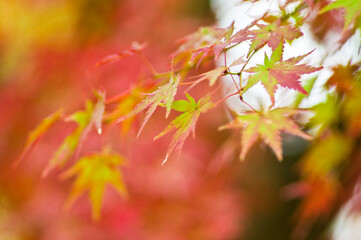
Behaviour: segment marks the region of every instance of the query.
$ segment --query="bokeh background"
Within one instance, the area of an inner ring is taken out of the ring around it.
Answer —
[[[241,194],[233,184],[230,175],[212,170],[214,174],[208,174],[209,161],[223,139],[207,131],[208,127],[215,128],[223,120],[221,116],[207,121],[199,130],[197,140],[191,140],[179,161],[171,161],[165,166],[160,165],[167,149],[169,139],[152,142],[154,135],[167,125],[156,115],[138,141],[133,137],[122,138],[124,127],[116,124],[101,136],[91,133],[80,154],[98,152],[106,145],[122,153],[128,160],[123,169],[124,179],[129,193],[127,199],[123,199],[110,187],[106,189],[101,220],[94,222],[91,217],[91,208],[87,194],[78,199],[70,209],[64,211],[64,205],[71,188],[72,179],[64,181],[57,176],[64,170],[56,169],[45,178],[40,177],[45,166],[65,136],[73,130],[75,125],[68,123],[58,123],[38,142],[33,150],[25,156],[17,167],[13,167],[21,153],[29,132],[48,114],[60,108],[69,114],[84,107],[85,99],[93,99],[93,89],[101,89],[109,96],[117,95],[140,81],[149,73],[142,62],[135,57],[94,69],[94,65],[103,57],[128,49],[133,41],[149,43],[144,52],[158,71],[166,71],[169,67],[170,53],[177,49],[176,41],[195,30],[201,25],[211,24],[214,20],[208,1],[174,0],[157,0],[153,1],[135,0],[18,0],[12,1],[0,0],[0,97],[1,101],[0,114],[0,240],[46,239],[57,240],[84,239],[155,239],[159,240],[196,239],[232,239],[239,235],[241,226]],[[137,122],[129,131],[136,132]]]

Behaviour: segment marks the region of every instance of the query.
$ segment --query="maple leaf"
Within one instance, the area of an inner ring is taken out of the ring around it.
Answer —
[[[278,46],[273,52],[270,58],[265,54],[264,65],[258,65],[245,71],[251,73],[255,73],[254,75],[250,76],[246,85],[243,90],[243,92],[247,91],[251,87],[260,81],[266,89],[270,97],[273,106],[275,104],[275,100],[274,95],[278,87],[278,84],[285,87],[296,90],[304,94],[308,94],[307,93],[302,86],[299,81],[301,75],[311,73],[322,69],[322,67],[313,67],[303,64],[295,65],[307,56],[312,53],[312,51],[304,55],[303,55],[283,61],[282,62],[283,46],[282,40]]]
[[[347,162],[352,151],[353,143],[351,139],[343,134],[328,132],[327,134],[315,141],[306,153],[301,160],[302,177],[306,179],[303,182],[294,184],[289,187],[290,191],[294,191],[294,195],[303,196],[303,200],[298,210],[301,220],[308,220],[329,213],[330,208],[337,198],[337,195],[340,187],[336,172]],[[297,190],[296,185],[300,185]]]
[[[188,90],[197,84],[203,81],[208,80],[209,82],[209,86],[213,86],[218,78],[223,75],[224,75],[224,72],[228,69],[226,68],[228,67],[222,66],[209,71],[198,76],[199,77],[194,84],[191,85]]]
[[[45,118],[38,124],[36,128],[31,131],[28,135],[25,145],[25,146],[19,158],[14,165],[14,167],[16,167],[27,153],[31,150],[36,142],[41,136],[47,132],[49,128],[59,120],[63,114],[63,110],[61,109],[60,109]]]
[[[309,7],[310,5],[311,10],[313,8],[314,4],[314,0],[302,0],[302,2],[306,3]],[[290,5],[292,3],[300,1],[298,0],[287,0],[285,4],[285,6]]]
[[[310,222],[316,219],[321,216],[327,216],[332,208],[337,201],[340,191],[340,187],[339,180],[335,179],[335,175],[329,175],[327,176],[316,176],[313,178],[309,178],[296,183],[291,184],[286,187],[286,194],[292,197],[301,197],[303,198],[295,214],[299,219],[301,223]]]
[[[357,137],[361,135],[361,108],[360,104],[361,100],[361,83],[356,83],[358,84],[354,84],[354,88],[352,92],[349,93],[345,99],[343,111],[343,116],[345,117],[348,135],[355,137]]]
[[[133,111],[129,112],[126,116],[122,117],[118,120],[119,122],[134,116],[135,115],[148,108],[145,118],[142,124],[138,133],[138,136],[151,116],[159,105],[163,105],[166,109],[166,119],[169,115],[174,99],[180,79],[179,75],[176,76],[172,73],[170,73],[170,77],[169,82],[161,86],[155,91],[151,93],[148,93],[146,98],[133,109]]]
[[[351,139],[344,135],[337,133],[333,133],[325,136],[314,142],[302,159],[302,168],[303,174],[308,176],[312,178],[319,176],[325,176],[330,174],[337,168],[341,166],[347,160],[352,148],[352,143]]]
[[[255,25],[258,20],[256,20],[254,21],[244,28],[233,34],[234,30],[234,22],[228,27],[224,29],[219,29],[224,32],[223,33],[219,39],[219,40],[205,47],[199,48],[195,50],[192,52],[192,56],[190,62],[192,62],[198,55],[202,54],[202,58],[198,61],[200,61],[206,56],[210,56],[208,55],[214,54],[216,60],[218,58],[220,54],[226,47],[239,44],[247,40],[252,39],[253,39],[253,32],[249,29]]]
[[[216,28],[212,27],[200,27],[197,31],[191,34],[184,37],[177,42],[181,43],[181,45],[175,53],[176,55],[181,53],[184,52],[193,51],[202,47],[209,45],[211,45],[218,41],[223,35],[223,33]]]
[[[137,87],[130,90],[129,93],[125,94],[120,98],[116,97],[119,102],[115,109],[105,115],[103,121],[108,124],[113,122],[117,120],[121,117],[132,111],[136,106],[142,99],[140,93],[143,92],[150,90],[146,87]],[[125,136],[129,131],[135,118],[135,116],[131,117],[126,119],[127,120],[122,121],[121,130],[122,135]]]
[[[43,134],[57,121],[60,119],[62,114],[63,114],[63,110],[61,109],[60,109],[43,119],[37,127],[29,133],[25,146],[25,148],[29,147],[32,144]]]
[[[107,64],[116,62],[121,60],[126,57],[134,55],[135,53],[140,51],[144,49],[147,45],[147,43],[140,44],[137,42],[132,42],[131,47],[129,50],[121,51],[123,52],[119,53],[111,54],[103,58],[96,63],[92,70],[92,71],[99,67],[104,65]]]
[[[201,55],[201,57],[198,64],[199,65],[205,57],[214,54],[214,55],[217,60],[220,54],[226,46],[228,41],[230,40],[232,35],[233,35],[234,29],[234,20],[229,27],[225,28],[217,28],[215,29],[218,33],[219,34],[217,39],[216,39],[211,43],[199,48],[192,51],[192,55],[190,61],[191,62],[193,62],[198,55]]]
[[[317,76],[316,76],[309,78],[304,81],[302,85],[303,87],[307,93],[307,95],[303,94],[304,93],[297,92],[297,94],[295,96],[293,104],[292,103],[293,108],[298,108],[302,101],[309,95],[312,90],[315,83],[317,79]]]
[[[201,27],[195,32],[177,41],[181,44],[177,51],[173,54],[189,60],[186,62],[192,63],[199,54],[203,53],[202,59],[199,62],[206,56],[211,53],[213,53],[213,45],[221,39],[224,35],[224,33],[218,29],[214,27]]]
[[[93,124],[99,134],[103,133],[102,132],[102,122],[105,109],[105,105],[104,103],[105,99],[105,95],[106,94],[102,93],[95,92],[96,97],[97,95],[98,100],[95,105],[91,116],[91,121],[89,126],[88,124],[88,128],[90,128],[92,124]]]
[[[279,160],[282,160],[281,130],[282,131],[307,139],[311,138],[307,133],[302,132],[294,121],[290,119],[291,115],[295,114],[297,110],[286,108],[278,108],[270,111],[260,112],[252,112],[237,116],[233,121],[219,128],[221,130],[231,128],[242,128],[241,144],[242,149],[240,155],[241,160],[245,159],[246,154],[254,143],[260,138],[273,150]]]
[[[257,22],[255,21],[253,22],[245,28],[238,31],[239,32],[234,33],[234,20],[228,27],[224,28],[200,28],[197,32],[190,35],[184,38],[184,42],[175,54],[177,55],[182,54],[191,54],[190,58],[189,63],[193,63],[198,56],[198,66],[206,56],[213,56],[217,59],[222,51],[228,46],[238,44],[244,41],[251,39],[253,36],[249,30]]]
[[[74,131],[65,138],[63,142],[54,154],[46,167],[43,172],[43,177],[47,176],[48,174],[54,167],[63,165],[73,154],[77,148],[81,145],[90,131],[92,127],[95,127],[99,135],[102,133],[102,120],[105,107],[104,105],[105,95],[104,93],[94,93],[99,98],[95,105],[91,101],[87,101],[85,110],[83,110],[76,112],[65,119],[67,121],[71,121],[76,122],[78,126]]]
[[[168,148],[166,156],[162,164],[166,162],[170,154],[175,150],[179,155],[183,146],[185,139],[191,134],[195,137],[195,127],[198,119],[201,113],[204,113],[213,107],[214,105],[210,100],[210,96],[209,94],[203,97],[197,102],[191,96],[186,93],[188,101],[184,100],[173,101],[172,107],[175,111],[184,112],[176,118],[159,134],[153,139],[156,140],[166,134],[176,129],[176,131],[172,138],[171,142]]]
[[[270,20],[267,18],[262,19],[270,23],[266,25],[257,23],[256,25],[259,29],[250,31],[254,36],[252,40],[250,48],[247,56],[250,56],[251,53],[258,50],[266,44],[267,44],[272,48],[273,52],[282,41],[283,44],[283,40],[291,41],[300,37],[303,35],[299,28],[293,26],[289,24],[287,25],[282,25],[281,19],[274,20],[271,15]]]
[[[338,65],[332,68],[333,72],[333,74],[327,81],[326,85],[327,87],[331,87],[335,86],[338,93],[346,93],[351,92],[354,87],[353,86],[355,82],[355,78],[361,66],[360,64],[355,64],[351,65],[350,62],[345,66],[341,65]]]
[[[359,0],[336,0],[328,5],[321,9],[319,13],[321,14],[329,11],[335,9],[343,8],[345,10],[345,14],[344,19],[345,17],[344,30],[346,30],[353,22],[356,26],[358,20],[356,20],[360,17],[361,11],[361,5]]]
[[[99,220],[101,212],[101,209],[104,191],[107,184],[112,185],[121,196],[125,197],[127,194],[125,185],[123,181],[121,172],[119,170],[119,166],[125,162],[125,158],[118,154],[110,153],[108,149],[104,149],[103,152],[82,157],[75,164],[60,175],[60,179],[66,179],[72,177],[76,177],[70,194],[65,205],[66,208],[69,208],[84,192],[88,191],[92,207],[92,220]]]

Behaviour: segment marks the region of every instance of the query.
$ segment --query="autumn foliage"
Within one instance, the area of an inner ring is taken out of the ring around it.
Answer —
[[[348,201],[359,181],[361,155],[360,148],[361,126],[361,59],[349,59],[346,65],[340,63],[330,68],[331,74],[318,86],[328,55],[316,64],[309,64],[313,51],[286,58],[287,49],[304,37],[304,27],[308,26],[321,46],[326,43],[328,34],[336,32],[339,38],[337,52],[361,31],[361,5],[358,0],[315,1],[311,0],[290,0],[279,3],[278,11],[269,11],[257,17],[244,28],[238,29],[234,21],[225,28],[215,27],[207,1],[194,2],[189,0],[157,1],[63,1],[52,3],[45,1],[4,1],[0,3],[0,12],[8,16],[9,21],[0,20],[0,47],[4,64],[1,68],[1,97],[6,106],[2,111],[2,144],[1,184],[4,206],[0,222],[10,239],[215,239],[328,239],[330,226],[338,210]],[[229,51],[242,44],[247,46],[247,53],[227,63]],[[318,87],[325,99],[307,107],[309,97]],[[264,98],[256,107],[250,91],[258,88],[265,90]],[[292,101],[282,104],[277,96],[281,91],[293,93]],[[336,19],[336,26],[321,25],[321,19]],[[244,107],[236,109],[228,101],[233,98]],[[266,0],[245,1],[239,4],[255,4]],[[232,87],[224,87],[226,77],[232,82]],[[262,56],[263,61],[254,63],[255,56]],[[353,50],[359,54],[361,42]],[[60,33],[53,30],[56,25]],[[25,219],[25,225],[18,219]]]

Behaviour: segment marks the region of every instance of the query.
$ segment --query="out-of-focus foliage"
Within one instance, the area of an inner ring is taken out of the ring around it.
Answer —
[[[91,101],[86,101],[86,109],[83,111],[79,111],[67,117],[65,120],[74,122],[78,125],[76,129],[69,135],[65,139],[49,162],[43,173],[45,177],[55,166],[60,166],[64,165],[66,161],[70,158],[75,151],[78,146],[81,146],[84,141],[93,127],[97,130],[98,134],[102,134],[102,122],[104,110],[105,106],[104,105],[105,96],[102,94],[97,94],[99,98],[94,106]]]
[[[61,174],[61,178],[66,179],[75,176],[77,177],[73,185],[72,190],[67,201],[68,206],[72,205],[77,198],[85,191],[89,190],[89,196],[92,206],[92,218],[95,220],[99,220],[102,203],[102,200],[106,184],[111,184],[116,189],[118,193],[125,197],[126,191],[119,168],[119,165],[124,164],[124,158],[119,155],[110,154],[108,150],[104,150],[103,153],[86,156],[80,159],[70,168]]]
[[[140,120],[136,115],[118,123],[118,119],[127,114],[146,97],[143,93],[154,91],[155,82],[147,80],[149,71],[137,57],[136,51],[142,51],[151,61],[158,70],[164,70],[168,63],[168,54],[177,48],[176,41],[202,25],[208,24],[213,19],[207,1],[200,1],[196,8],[191,0],[164,1],[120,0],[70,0],[17,0],[13,1],[0,1],[0,98],[3,103],[1,108],[0,147],[0,239],[201,239],[217,239],[232,238],[238,234],[240,227],[238,222],[241,218],[240,195],[238,190],[230,185],[230,180],[225,173],[212,177],[202,174],[207,167],[207,162],[195,160],[210,158],[213,150],[205,146],[215,144],[208,140],[197,140],[193,146],[198,149],[198,156],[191,155],[180,164],[171,163],[161,167],[167,143],[159,139],[156,146],[143,139],[136,143],[134,138]],[[165,125],[156,110],[152,116],[159,121],[150,125],[159,132]],[[127,164],[123,166],[119,159],[120,154],[127,159]],[[25,145],[24,153],[16,168],[12,165],[18,160]],[[109,146],[113,151],[108,154],[101,150]],[[135,41],[152,46],[144,49],[145,44],[131,44]],[[149,130],[145,127],[144,138],[149,135]],[[208,124],[215,124],[220,118],[216,118]],[[127,197],[123,196],[127,188]],[[92,217],[100,221],[92,221]]]

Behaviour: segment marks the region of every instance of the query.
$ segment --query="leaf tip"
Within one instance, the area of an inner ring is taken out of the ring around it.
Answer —
[[[163,166],[167,161],[168,159],[168,154],[167,154],[161,165]]]
[[[243,162],[245,161],[245,158],[248,150],[246,150],[242,149],[240,154],[239,157],[240,161]]]

